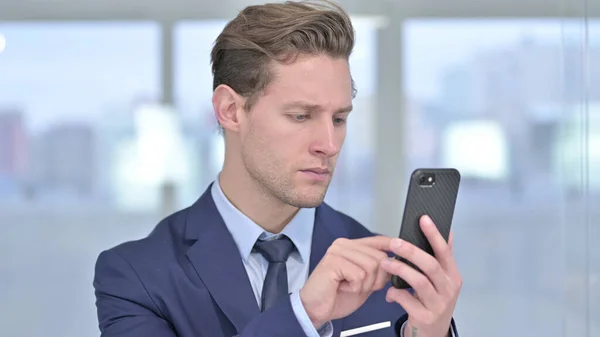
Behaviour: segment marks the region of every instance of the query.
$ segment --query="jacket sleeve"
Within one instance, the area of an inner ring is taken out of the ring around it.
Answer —
[[[253,319],[237,337],[264,337],[275,336],[298,337],[306,337],[307,335],[294,312],[290,296],[285,296],[271,307]],[[330,334],[333,332],[329,332],[325,334]]]
[[[117,253],[110,249],[101,253],[97,259],[93,284],[95,291],[98,320],[101,337],[177,337],[169,323],[164,319],[138,276],[128,262]]]
[[[108,250],[101,253],[97,259],[93,284],[95,290],[97,313],[101,337],[178,337],[170,322],[166,319],[152,299],[141,280],[127,260],[113,250]],[[291,298],[286,296],[276,304],[250,321],[237,337],[267,337],[272,336],[305,337],[307,336],[294,311]],[[215,332],[212,336],[221,336],[222,332]]]

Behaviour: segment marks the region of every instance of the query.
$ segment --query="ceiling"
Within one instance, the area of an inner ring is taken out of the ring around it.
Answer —
[[[0,0],[0,20],[5,21],[24,20],[28,21],[35,20],[51,21],[56,20],[142,20],[168,21],[230,18],[247,5],[261,3],[266,1],[246,0],[121,0]],[[600,1],[572,0],[453,0],[449,1],[431,0],[338,0],[351,14],[372,15],[384,15],[397,19],[417,17],[422,18],[466,17],[499,18],[536,17],[564,17],[583,18],[586,14],[590,17],[600,17]]]

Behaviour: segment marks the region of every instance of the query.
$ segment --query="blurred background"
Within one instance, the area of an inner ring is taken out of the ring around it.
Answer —
[[[398,234],[409,174],[417,167],[457,167],[463,177],[454,220],[455,254],[465,281],[456,314],[461,336],[574,337],[600,336],[600,173],[600,0],[445,0],[341,0],[353,17],[358,41],[350,64],[359,90],[347,140],[327,201],[375,231],[394,236]],[[116,0],[0,0],[0,313],[0,336],[63,337],[98,336],[92,281],[95,260],[100,251],[124,241],[143,237],[167,214],[192,204],[219,173],[224,149],[211,108],[210,48],[222,27],[245,6],[262,1]]]

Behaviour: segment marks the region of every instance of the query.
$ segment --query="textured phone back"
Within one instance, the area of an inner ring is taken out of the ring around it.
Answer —
[[[400,238],[412,243],[432,255],[433,251],[427,239],[422,232],[419,225],[419,219],[424,215],[430,216],[446,241],[448,240],[455,207],[460,180],[460,173],[454,169],[417,169],[412,173],[405,206],[403,219],[401,225]],[[424,174],[434,174],[436,178],[434,186],[422,187],[419,183],[419,179]]]
[[[449,236],[460,180],[460,173],[454,169],[416,169],[411,176],[402,223],[399,237],[404,240],[410,242],[430,254],[434,255],[433,251],[427,239],[421,230],[419,222],[421,216],[426,215],[430,216],[443,237],[447,242]],[[404,289],[412,286],[396,275],[392,275],[392,285],[397,288]],[[435,175],[435,184],[425,187],[420,185],[420,179],[424,174]],[[397,259],[420,271],[415,265],[401,257],[396,256]]]

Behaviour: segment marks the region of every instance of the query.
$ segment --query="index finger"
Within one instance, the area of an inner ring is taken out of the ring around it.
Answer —
[[[360,238],[353,241],[355,241],[360,244],[363,244],[373,248],[387,253],[391,249],[389,249],[392,238],[387,236],[379,235],[375,236]]]

